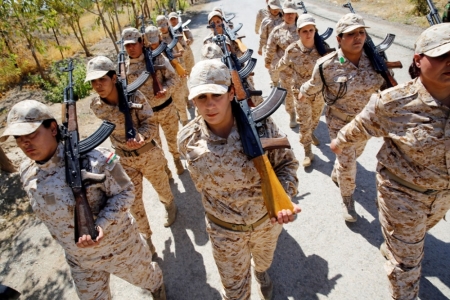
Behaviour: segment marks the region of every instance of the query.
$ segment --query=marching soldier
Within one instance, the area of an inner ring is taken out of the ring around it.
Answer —
[[[276,26],[280,25],[283,21],[281,9],[281,5],[279,0],[268,0],[268,9],[269,13],[267,17],[264,18],[261,24],[260,29],[261,29],[259,46],[258,51],[258,55],[263,55],[263,51],[265,52],[267,44],[268,39],[270,34]]]
[[[450,24],[444,23],[430,27],[423,32],[416,41],[412,68],[417,72],[418,78],[379,93],[375,94],[365,108],[351,122],[341,129],[331,144],[331,148],[336,154],[355,144],[367,141],[371,136],[383,137],[384,143],[377,156],[378,161],[377,170],[378,210],[382,231],[385,241],[380,249],[387,260],[385,269],[390,283],[392,299],[417,299],[421,272],[421,263],[424,257],[424,244],[427,231],[443,219],[450,207],[449,174],[448,163],[449,149],[450,83],[448,79],[450,60]]]
[[[272,82],[272,86],[277,86],[279,80],[281,87],[287,90],[287,95],[285,101],[285,108],[290,117],[290,121],[289,126],[294,129],[297,125],[295,109],[295,101],[292,89],[292,84],[291,79],[293,75],[293,71],[290,69],[286,69],[281,72],[277,72],[275,68],[278,62],[284,54],[287,47],[291,44],[299,39],[296,24],[296,19],[298,15],[295,2],[292,0],[285,0],[282,7],[284,15],[284,22],[280,25],[274,28],[270,34],[268,39],[265,60],[265,66],[271,75]]]
[[[293,69],[292,85],[295,90],[294,95],[298,95],[298,88],[304,83],[311,78],[312,72],[317,60],[321,57],[315,46],[314,35],[317,30],[315,20],[310,14],[302,14],[298,19],[297,24],[298,32],[300,39],[287,47],[284,55],[278,63],[276,69],[281,72],[288,68]],[[304,168],[310,166],[314,157],[311,148],[311,143],[315,145],[319,145],[319,141],[313,133],[318,124],[324,105],[323,96],[320,93],[310,101],[302,97],[302,101],[297,101],[295,105],[300,125],[300,143],[304,146],[305,156],[303,163]]]
[[[98,118],[113,122],[116,126],[110,137],[111,142],[116,154],[121,157],[122,164],[126,172],[135,186],[135,200],[130,209],[138,224],[140,232],[146,236],[147,241],[154,254],[155,250],[151,240],[152,233],[143,203],[142,192],[143,188],[142,183],[143,177],[147,178],[158,194],[160,200],[166,208],[166,221],[164,226],[168,227],[175,221],[177,209],[169,183],[169,179],[165,169],[167,161],[161,148],[154,140],[159,129],[155,121],[152,109],[144,95],[137,90],[133,97],[133,102],[142,105],[142,109],[130,108],[133,125],[136,131],[136,138],[126,140],[125,129],[125,116],[119,109],[119,91],[117,87],[117,77],[114,64],[108,57],[98,56],[88,61],[85,81],[90,81],[94,90],[98,93],[97,97],[93,98],[90,107]]]
[[[90,235],[84,235],[74,242],[74,212],[75,200],[71,189],[66,182],[66,174],[64,148],[56,120],[45,105],[35,100],[25,100],[14,105],[8,115],[6,128],[0,139],[3,143],[10,135],[15,137],[17,145],[28,158],[21,165],[20,174],[24,189],[29,197],[31,206],[35,214],[46,226],[54,239],[63,247],[78,297],[82,300],[95,299],[111,299],[109,283],[111,273],[135,285],[152,292],[153,299],[166,299],[162,273],[157,263],[152,261],[152,253],[141,236],[129,211],[134,199],[134,187],[115,154],[104,148],[97,148],[86,154],[92,173],[104,174],[106,178],[105,182],[86,185],[86,195],[94,216],[99,236],[93,241]]]
[[[254,265],[254,274],[259,285],[259,293],[262,299],[272,299],[273,284],[267,272],[272,262],[277,240],[282,228],[281,224],[293,221],[296,213],[300,213],[300,208],[294,204],[294,211],[287,210],[278,212],[278,219],[269,219],[262,195],[261,187],[262,183],[254,164],[244,153],[232,112],[231,106],[234,96],[234,89],[231,85],[230,72],[222,62],[212,59],[199,62],[193,68],[189,82],[190,92],[189,97],[197,108],[199,115],[179,132],[178,141],[180,151],[187,160],[189,171],[197,189],[201,194],[206,216],[207,229],[212,246],[214,258],[219,271],[223,287],[223,299],[250,299],[251,261]],[[279,179],[288,195],[295,196],[298,182],[296,175],[298,163],[290,149],[278,149],[269,152],[269,159]],[[266,131],[270,137],[279,137],[283,135],[271,120],[267,118]]]
[[[381,88],[385,80],[375,71],[369,59],[363,50],[364,43],[366,39],[366,26],[362,17],[356,14],[349,13],[342,17],[338,22],[336,26],[337,39],[340,49],[319,59],[315,65],[311,79],[302,85],[300,89],[299,102],[312,102],[321,93],[327,105],[326,112],[326,120],[329,132],[330,138],[334,139],[341,128],[349,122],[362,110],[369,100],[370,96]],[[356,172],[356,160],[363,152],[367,141],[361,141],[343,149],[341,153],[336,155],[336,159],[331,177],[339,186],[342,198],[343,215],[346,222],[354,222],[358,219],[354,206],[353,194],[356,186],[355,182]]]
[[[194,41],[194,39],[191,31],[186,27],[187,28],[182,28],[183,32],[183,36],[180,40],[180,43],[183,47],[185,51],[183,53],[183,61],[187,71],[189,74],[191,70],[194,65],[195,65],[195,61],[191,46]],[[171,26],[173,27],[177,26],[179,21],[178,14],[175,12],[171,12],[168,17],[169,17],[169,21]]]
[[[269,16],[269,11],[267,8],[263,8],[258,11],[256,18],[255,29],[255,33],[258,35],[260,33],[260,29],[263,19]],[[266,6],[269,0],[266,0]]]

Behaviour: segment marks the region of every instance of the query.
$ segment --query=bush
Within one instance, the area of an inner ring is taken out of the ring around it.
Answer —
[[[46,92],[45,96],[46,100],[55,103],[60,103],[64,101],[64,91],[68,84],[68,72],[61,71],[68,66],[67,60],[63,60],[52,64],[50,78],[52,79],[48,82],[41,79],[39,75],[32,76],[32,82],[39,84]],[[86,70],[84,61],[80,60],[73,60],[72,82],[74,99],[80,99],[89,95],[91,89],[91,85],[89,82],[85,83]]]

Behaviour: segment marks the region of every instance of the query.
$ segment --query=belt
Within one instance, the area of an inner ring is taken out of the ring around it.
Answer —
[[[348,123],[349,122],[354,119],[355,116],[350,115],[343,113],[336,109],[330,106],[328,108],[331,115],[336,117],[341,120]]]
[[[249,225],[241,224],[236,224],[230,223],[223,221],[208,213],[206,213],[207,218],[212,222],[219,226],[229,230],[245,232],[252,231],[254,231],[255,228],[260,225],[269,218],[269,214],[267,212],[264,216],[254,223]]]
[[[383,169],[383,170],[390,179],[406,187],[418,192],[428,195],[429,195],[439,191],[437,190],[427,189],[416,185],[412,183],[401,178],[394,174],[386,168]]]
[[[123,157],[136,157],[148,151],[156,146],[156,143],[153,139],[152,141],[146,144],[140,148],[138,149],[129,151],[118,148],[115,149],[115,153]]]
[[[165,102],[160,105],[153,107],[152,108],[153,112],[156,112],[161,110],[168,106],[172,103],[172,99],[170,96],[169,99],[165,101]]]

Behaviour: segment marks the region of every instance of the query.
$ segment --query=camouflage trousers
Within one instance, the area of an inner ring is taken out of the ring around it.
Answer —
[[[421,193],[406,187],[388,178],[382,167],[377,175],[378,206],[379,218],[383,235],[386,241],[388,256],[385,267],[390,284],[390,288],[393,299],[416,299],[418,295],[421,272],[421,265],[424,255],[424,242],[427,231],[433,227],[443,218],[450,207],[450,191],[448,190],[427,194]]]
[[[295,99],[294,94],[292,88],[292,76],[293,76],[292,72],[284,72],[284,71],[279,73],[280,85],[283,88],[287,90],[287,94],[285,100],[285,109],[288,114],[294,113],[295,111]]]
[[[251,263],[257,272],[265,272],[271,265],[279,234],[281,233],[282,225],[278,224],[272,225],[269,220],[260,225],[256,230],[247,232],[242,232],[227,230],[213,223],[206,219],[207,225],[207,230],[211,244],[214,258],[220,275],[223,288],[222,295],[222,299],[250,299],[251,289]]]
[[[188,73],[189,75],[191,71],[191,70],[195,64],[195,61],[194,56],[192,50],[190,46],[188,46],[185,50],[183,54],[183,59],[185,68]]]
[[[161,110],[154,113],[154,119],[161,127],[165,135],[168,146],[169,151],[172,155],[175,160],[181,157],[178,151],[177,140],[177,135],[179,128],[178,122],[174,121],[178,118],[174,104],[173,103]],[[159,130],[158,130],[156,135],[154,139],[160,146],[162,145]]]
[[[123,247],[124,251],[118,252],[112,249],[113,256],[108,253],[98,259],[92,259],[87,263],[78,264],[68,257],[65,258],[70,267],[71,274],[74,281],[77,294],[80,300],[89,300],[93,299],[102,300],[111,300],[111,294],[109,285],[110,277],[110,273],[134,285],[153,292],[159,288],[163,282],[163,277],[162,272],[159,266],[156,262],[152,262],[152,254],[148,246],[139,233],[135,224],[129,224],[130,226],[126,228],[121,227],[123,230],[120,235],[130,235],[125,239],[128,246]]]
[[[298,94],[294,93],[296,101],[296,105],[297,119],[300,125],[299,132],[300,130],[300,143],[304,146],[309,146],[312,142],[312,135],[319,122],[325,103],[324,103],[322,95],[318,95],[314,100],[310,101],[305,99],[302,101],[298,101]]]
[[[338,182],[341,194],[343,197],[352,195],[356,187],[356,183],[355,183],[357,168],[356,162],[358,157],[363,153],[367,140],[342,149],[342,153],[336,156],[336,158],[331,176],[336,175]],[[336,138],[339,130],[347,124],[347,123],[331,115],[327,110],[326,116],[326,120],[329,132],[330,139],[332,140]]]
[[[179,116],[179,118],[182,123],[188,121],[187,109],[187,105],[186,100],[188,96],[187,78],[180,78],[180,82],[175,90],[172,95],[172,98],[174,102],[174,104]]]
[[[279,71],[275,69],[275,67],[277,64],[279,60],[279,58],[278,58],[272,62],[269,69],[269,74],[272,82],[277,83],[280,81],[280,73]],[[265,54],[264,55],[265,57]]]
[[[130,178],[135,187],[135,200],[130,210],[137,222],[140,233],[145,234],[148,239],[152,233],[144,205],[142,196],[143,190],[143,176],[150,182],[157,193],[161,202],[167,207],[174,199],[169,183],[169,179],[165,170],[165,168],[167,161],[162,150],[158,145],[148,151],[136,157],[121,157],[121,162],[125,171]]]

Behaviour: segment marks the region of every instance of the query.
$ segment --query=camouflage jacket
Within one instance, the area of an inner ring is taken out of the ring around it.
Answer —
[[[283,22],[283,23],[275,27],[269,36],[266,48],[265,64],[269,64],[275,67],[279,60],[284,54],[287,47],[291,44],[299,39],[296,24],[288,25]]]
[[[261,24],[264,18],[269,16],[270,14],[269,10],[266,8],[264,8],[259,10],[256,17],[255,28],[255,33],[258,34],[259,34],[259,29],[260,31]]]
[[[279,14],[275,16],[271,14],[268,15],[268,16],[264,18],[261,24],[260,29],[261,29],[259,47],[258,51],[262,51],[264,50],[267,44],[270,33],[272,32],[275,27],[283,23],[283,19],[282,18]]]

